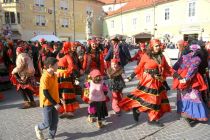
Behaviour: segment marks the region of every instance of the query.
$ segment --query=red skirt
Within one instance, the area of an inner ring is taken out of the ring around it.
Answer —
[[[28,78],[26,84],[22,84],[17,81],[15,76],[13,75],[12,74],[10,80],[13,85],[16,86],[17,92],[20,88],[23,89],[27,89],[31,90],[34,94],[38,96],[39,94],[39,87],[36,83],[36,79],[33,77]]]
[[[62,96],[60,97],[64,102],[61,107],[59,111],[60,113],[69,112],[73,112],[77,109],[79,108],[79,103],[76,99],[76,96],[74,87],[72,83],[73,82],[71,77],[70,76],[67,72],[67,70],[63,70],[59,69],[57,72],[58,77],[59,89],[59,94]]]
[[[136,89],[120,101],[119,105],[122,110],[128,111],[132,109],[133,108],[139,108],[137,109],[141,112],[147,112],[150,121],[154,120],[158,120],[162,117],[164,113],[168,112],[172,111],[171,110],[166,90],[163,85],[162,82],[154,78],[149,74],[148,73],[144,73],[138,85],[137,89]]]

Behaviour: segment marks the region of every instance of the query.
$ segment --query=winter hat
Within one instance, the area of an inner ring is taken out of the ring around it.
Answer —
[[[97,69],[93,69],[90,73],[91,78],[94,78],[98,76],[101,76],[101,72]]]
[[[17,47],[16,52],[21,53],[25,52],[24,51],[24,48],[22,47]]]
[[[149,46],[152,50],[153,48],[153,47],[157,45],[161,45],[161,44],[160,40],[156,39],[154,39],[150,41],[150,44]]]
[[[202,48],[200,46],[196,44],[191,44],[193,45],[190,45],[189,49],[194,52]]]
[[[71,43],[69,42],[64,42],[63,44],[63,48],[62,49],[63,53],[66,53],[64,54],[68,53],[71,46]]]
[[[45,40],[46,39],[42,38],[40,39],[39,40],[40,44],[41,43],[45,42]]]
[[[89,43],[92,44],[96,44],[98,42],[95,40],[90,40]]]

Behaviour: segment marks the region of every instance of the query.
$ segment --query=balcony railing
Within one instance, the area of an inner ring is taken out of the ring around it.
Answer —
[[[20,1],[18,0],[3,0],[3,3],[18,3]]]
[[[20,24],[11,24],[7,25],[9,24],[4,24],[3,26],[4,28],[9,27],[10,30],[13,31],[17,31],[21,32],[22,30],[22,28]]]
[[[21,5],[19,2],[12,2],[10,3],[2,3],[2,7],[19,7],[20,9]]]

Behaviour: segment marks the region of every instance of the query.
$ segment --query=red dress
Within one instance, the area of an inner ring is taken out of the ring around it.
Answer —
[[[104,59],[103,54],[102,52],[98,52],[98,56],[97,57],[96,53],[85,54],[84,57],[84,59],[83,66],[82,66],[84,71],[89,71],[89,72],[94,69],[99,69],[102,75],[104,75]]]
[[[150,58],[146,53],[142,57],[140,62],[134,71],[137,76],[140,80],[136,89],[134,90],[123,99],[119,104],[119,105],[123,110],[128,111],[132,109],[133,108],[137,108],[141,112],[147,112],[150,121],[157,120],[159,120],[162,115],[166,112],[170,112],[171,110],[166,90],[163,85],[163,80],[164,82],[165,77],[171,75],[173,72],[173,70],[167,63],[164,56],[161,56],[161,61],[159,65],[157,61],[154,61],[156,60]],[[154,77],[159,76],[159,79]]]
[[[59,111],[60,113],[69,112],[73,112],[77,109],[79,108],[79,104],[76,99],[76,96],[74,88],[73,83],[74,82],[72,77],[71,76],[72,73],[75,67],[73,63],[73,61],[69,54],[67,54],[62,57],[59,57],[59,54],[57,58],[59,60],[58,64],[58,68],[57,72],[59,85],[59,92],[61,96],[60,98],[64,101],[64,103],[60,109]]]

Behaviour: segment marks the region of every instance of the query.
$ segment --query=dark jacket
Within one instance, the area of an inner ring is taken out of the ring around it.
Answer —
[[[131,57],[130,53],[126,45],[120,44],[119,45],[119,53],[120,63],[122,67],[123,67],[130,61]],[[105,57],[105,61],[111,61],[112,58],[113,60],[113,47],[112,45],[109,49],[109,50],[106,56]]]

